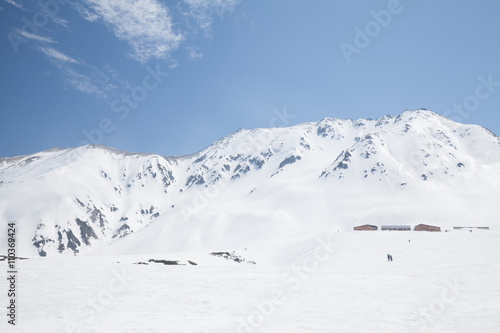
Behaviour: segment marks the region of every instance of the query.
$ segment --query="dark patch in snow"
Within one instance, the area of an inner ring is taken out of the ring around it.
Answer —
[[[76,218],[76,222],[80,228],[81,236],[82,240],[86,245],[90,245],[89,239],[91,238],[98,239],[98,238],[93,229],[88,223],[87,221],[83,221],[78,218]]]
[[[206,154],[202,156],[195,160],[193,163],[198,163],[204,161],[206,157]]]
[[[168,170],[162,179],[162,180],[164,187],[167,187],[171,185],[175,180],[175,179],[171,170]]]
[[[256,264],[256,262],[254,261],[247,261],[242,257],[236,254],[234,250],[233,252],[211,252],[210,254],[214,256],[223,258],[227,260],[231,260],[236,262],[239,263],[246,262],[250,264]]]
[[[339,156],[340,158],[343,154],[343,158],[342,159],[337,165],[334,169],[334,171],[338,170],[339,169],[348,169],[348,163],[351,162],[350,158],[352,155],[348,152],[350,151],[343,151]],[[338,161],[338,158],[337,159]]]
[[[98,209],[94,206],[94,208],[91,212],[90,217],[91,221],[94,223],[98,222],[98,224],[100,228],[104,228],[107,221],[106,220],[106,216]]]
[[[41,159],[41,156],[35,156],[28,158],[21,163],[22,166],[26,166],[26,165],[31,163],[37,160]]]
[[[148,262],[159,263],[163,263],[165,265],[180,265],[179,262],[180,261],[166,260],[149,259]]]
[[[256,169],[261,169],[262,167],[265,163],[265,161],[256,157],[253,158],[248,161],[254,165]]]
[[[58,231],[58,241],[59,243],[58,250],[60,253],[64,251],[65,249],[65,247],[63,243],[62,242],[62,235],[60,231]]]
[[[235,161],[239,159],[244,155],[240,154],[239,154],[235,156],[230,155],[232,156],[228,157],[233,161]]]
[[[67,244],[67,248],[72,249],[75,254],[79,252],[78,247],[82,245],[81,244],[80,242],[75,236],[71,230],[67,230],[63,232],[67,233],[66,234],[68,242]]]
[[[116,231],[112,237],[113,238],[119,237],[120,238],[124,237],[130,233],[131,233],[130,227],[126,224],[124,224]]]
[[[311,149],[311,146],[306,142],[304,137],[301,137],[300,141],[300,145],[306,149],[309,150]]]
[[[280,169],[289,164],[293,164],[294,163],[298,160],[300,160],[302,159],[301,156],[297,156],[293,155],[286,158],[280,163],[279,168]]]
[[[42,235],[35,235],[35,237],[31,240],[33,241],[33,245],[38,249],[39,255],[43,257],[46,256],[46,252],[43,249],[44,245],[50,243],[54,243],[54,240],[47,238]]]
[[[341,161],[342,162],[339,162],[336,168],[335,169],[335,170],[340,169],[348,169],[348,164]]]
[[[200,175],[193,175],[189,176],[186,182],[186,186],[189,187],[193,185],[193,184],[197,185],[201,185],[205,183],[205,179]]]
[[[269,149],[265,152],[259,154],[265,158],[268,158],[272,156],[273,156],[273,154],[271,150]]]
[[[354,123],[354,128],[364,127],[365,125],[365,123],[363,121],[359,120]]]
[[[318,127],[317,130],[317,135],[323,137],[324,137],[328,136],[327,131],[327,130],[331,128],[328,126],[321,126],[323,127]]]

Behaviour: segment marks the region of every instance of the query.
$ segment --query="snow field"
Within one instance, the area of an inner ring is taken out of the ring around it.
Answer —
[[[0,327],[2,332],[215,332],[489,332],[500,332],[500,235],[486,231],[437,233],[417,232],[338,232],[334,231],[258,248],[235,250],[238,254],[258,264],[236,263],[199,252],[102,256],[58,257],[19,261],[18,300],[18,325],[14,329],[3,320]],[[138,265],[134,263],[152,258],[197,262],[197,266],[167,266],[160,264]],[[387,263],[386,254],[391,253],[395,261]],[[5,290],[6,282],[2,279],[0,290]],[[5,262],[0,262],[1,270],[6,271]]]

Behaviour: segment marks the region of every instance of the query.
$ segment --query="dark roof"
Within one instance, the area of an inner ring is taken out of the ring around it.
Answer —
[[[402,228],[409,228],[412,226],[408,225],[382,225],[382,228],[395,228],[393,227]]]

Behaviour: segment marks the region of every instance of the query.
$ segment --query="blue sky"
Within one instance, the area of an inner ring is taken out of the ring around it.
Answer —
[[[494,0],[472,1],[391,0],[383,1],[171,0],[85,0],[72,2],[65,0],[44,0],[38,1],[0,0],[0,85],[1,114],[0,131],[0,157],[33,153],[54,147],[75,147],[92,141],[127,151],[177,155],[193,153],[240,128],[289,126],[326,117],[347,118],[376,118],[388,114],[398,114],[407,109],[426,108],[463,123],[479,124],[500,135],[500,2]]]

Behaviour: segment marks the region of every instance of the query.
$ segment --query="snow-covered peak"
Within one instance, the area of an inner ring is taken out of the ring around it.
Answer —
[[[278,239],[288,239],[330,228],[351,228],[355,224],[400,222],[437,224],[444,228],[477,220],[494,226],[499,212],[496,201],[500,193],[500,139],[480,126],[459,124],[428,110],[416,110],[377,119],[341,119],[329,118],[285,128],[240,129],[196,153],[184,156],[166,157],[155,154],[129,153],[99,145],[91,145],[67,149],[54,149],[34,154],[0,159],[0,218],[5,221],[16,220],[21,227],[20,248],[24,255],[45,255],[87,253],[99,248],[113,248],[115,252],[160,251],[237,248],[257,243],[264,244]]]

